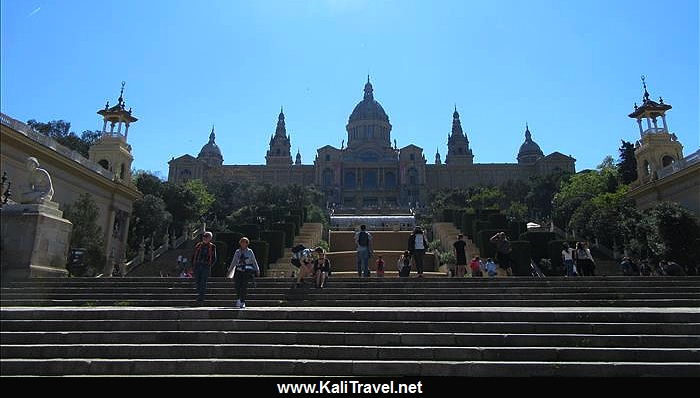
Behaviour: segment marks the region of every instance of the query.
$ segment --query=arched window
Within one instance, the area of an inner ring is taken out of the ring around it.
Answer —
[[[672,157],[668,155],[667,155],[662,158],[662,163],[663,167],[670,165],[675,162],[675,159]]]
[[[649,162],[646,159],[643,164],[643,170],[644,174],[648,176],[649,175],[651,174],[651,171]]]
[[[334,174],[332,170],[330,169],[325,169],[322,174],[322,182],[323,186],[331,186],[333,183],[334,178]]]
[[[346,171],[344,177],[344,187],[347,188],[355,188],[356,184],[356,176],[354,171]]]
[[[330,155],[328,154],[326,154],[325,157],[325,161],[330,161],[331,159]]]
[[[100,164],[104,169],[109,170],[109,162],[105,159],[103,159],[99,161],[98,164]]]
[[[281,153],[280,149],[278,148],[276,151],[276,155],[279,156]]]
[[[415,154],[411,153],[409,157],[411,161],[414,161],[415,159]]]
[[[125,165],[122,163],[120,167],[120,174],[119,178],[123,180],[125,175]]]

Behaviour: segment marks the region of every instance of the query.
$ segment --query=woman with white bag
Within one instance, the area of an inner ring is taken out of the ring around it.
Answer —
[[[248,283],[254,275],[259,276],[260,274],[259,267],[253,251],[248,246],[250,240],[246,237],[242,237],[239,242],[240,248],[236,250],[227,273],[227,278],[233,278],[235,283],[235,287],[238,298],[235,303],[236,307],[242,309],[246,307],[246,300]]]

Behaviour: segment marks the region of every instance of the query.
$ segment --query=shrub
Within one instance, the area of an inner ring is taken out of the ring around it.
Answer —
[[[267,242],[260,240],[252,240],[249,246],[254,253],[260,269],[260,275],[264,277],[269,266],[269,246]]]
[[[293,245],[294,239],[296,235],[295,232],[294,224],[290,223],[273,223],[269,229],[274,230],[283,231],[285,234],[285,247],[291,248]]]
[[[552,232],[526,232],[520,235],[520,240],[526,240],[530,242],[532,246],[532,257],[537,261],[542,258],[549,258],[548,245],[549,242],[556,239],[556,235]]]
[[[530,276],[530,262],[532,257],[531,252],[531,243],[528,241],[524,241],[511,241],[512,252],[511,253],[511,258],[513,261],[513,274],[516,276]]]
[[[285,235],[284,231],[267,230],[260,233],[261,239],[267,242],[269,246],[269,262],[274,263],[283,256],[285,244]]]

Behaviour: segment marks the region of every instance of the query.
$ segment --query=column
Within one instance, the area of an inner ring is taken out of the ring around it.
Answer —
[[[657,122],[657,117],[653,117],[652,121],[653,121],[654,128],[657,129],[658,129]]]
[[[113,229],[115,218],[116,213],[112,203],[110,203],[108,207],[109,214],[108,217],[108,222],[106,226],[105,237],[105,253],[108,257],[112,253],[113,237]],[[111,275],[112,269],[112,264],[106,264],[102,272],[106,275]]]
[[[647,123],[647,128],[650,129],[652,128],[651,121],[649,117],[646,117]]]
[[[668,129],[665,117],[665,115],[661,115],[664,130],[668,133]]]
[[[129,123],[126,123],[125,136],[125,140],[128,137]]]
[[[642,125],[641,118],[637,118],[637,122],[639,127],[640,135],[644,134],[643,133],[643,130]]]
[[[106,132],[107,120],[105,119],[104,121],[103,128],[102,132]]]

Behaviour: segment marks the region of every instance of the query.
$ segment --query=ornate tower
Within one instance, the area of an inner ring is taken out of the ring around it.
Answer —
[[[205,162],[208,166],[213,167],[220,167],[223,163],[223,158],[219,147],[215,142],[215,136],[214,127],[212,124],[212,129],[209,137],[209,141],[202,148],[197,158]]]
[[[442,164],[441,159],[441,157],[438,149],[436,149],[435,162],[436,165],[438,165]]]
[[[525,140],[520,148],[517,156],[518,164],[525,165],[531,165],[544,156],[542,151],[537,143],[533,141],[529,128],[528,124],[526,122]]]
[[[469,147],[469,142],[466,134],[464,133],[462,128],[459,114],[455,106],[453,114],[452,132],[448,136],[448,152],[446,156],[445,163],[449,165],[456,165],[473,164],[473,155],[471,150]]]
[[[133,161],[133,157],[131,153],[131,147],[127,142],[127,138],[130,124],[139,120],[132,116],[132,111],[130,107],[127,112],[123,95],[125,83],[122,81],[120,95],[116,105],[109,107],[109,101],[105,106],[105,108],[97,112],[104,119],[103,129],[101,132],[101,136],[97,142],[89,148],[89,158],[95,161],[115,174],[117,178],[127,184],[131,184],[131,165]]]
[[[645,76],[642,77],[644,92],[641,106],[634,105],[634,111],[628,116],[637,120],[641,139],[635,143],[635,157],[637,161],[637,172],[638,178],[635,185],[656,179],[659,170],[683,158],[682,147],[675,134],[669,132],[664,112],[671,109],[670,105],[664,103],[663,99],[659,96],[659,102],[651,101],[645,81]],[[642,119],[646,119],[646,129],[644,129]],[[662,127],[658,126],[658,117],[662,122]]]
[[[295,164],[296,165],[300,165],[302,164],[301,155],[298,148],[298,150],[296,155]]]
[[[287,135],[285,123],[285,117],[283,113],[283,109],[281,108],[277,124],[275,133],[270,140],[270,148],[267,152],[266,157],[266,165],[285,165],[287,166],[292,165],[291,148],[290,137]]]
[[[373,98],[373,88],[368,75],[368,80],[364,87],[364,96],[362,101],[357,104],[350,116],[346,128],[348,135],[348,149],[353,149],[362,146],[370,146],[380,149],[391,148],[390,138],[391,126],[388,116],[380,104]]]

